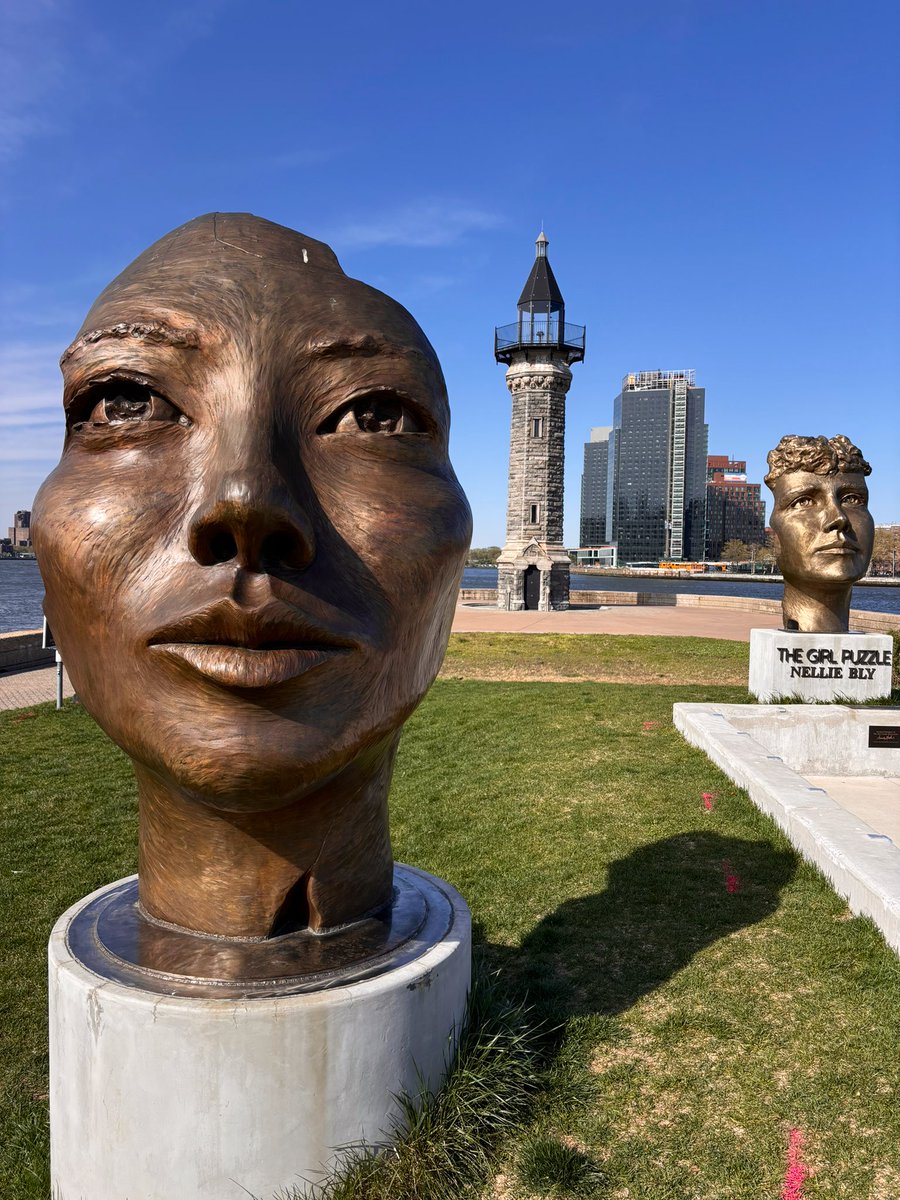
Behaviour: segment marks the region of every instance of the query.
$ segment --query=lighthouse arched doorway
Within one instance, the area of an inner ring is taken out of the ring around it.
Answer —
[[[540,570],[535,565],[531,565],[526,568],[524,575],[524,609],[538,611],[540,600]]]

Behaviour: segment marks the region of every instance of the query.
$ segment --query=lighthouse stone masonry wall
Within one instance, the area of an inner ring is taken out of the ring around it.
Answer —
[[[498,606],[517,610],[524,607],[525,571],[533,564],[541,573],[539,611],[566,609],[569,605],[569,560],[563,545],[565,398],[573,376],[563,359],[548,353],[538,359],[532,349],[510,365],[505,376],[512,398],[506,543],[498,561]],[[538,505],[538,521],[531,521],[531,508]],[[534,421],[542,421],[541,432],[535,437]]]

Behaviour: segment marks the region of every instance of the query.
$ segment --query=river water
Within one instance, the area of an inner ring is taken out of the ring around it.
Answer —
[[[588,576],[572,573],[571,588],[580,590],[669,592],[699,594],[712,594],[780,599],[782,584],[760,582],[737,577],[732,580],[714,579],[700,581],[693,579],[670,579]],[[0,560],[0,632],[39,628],[42,623],[43,586],[36,563],[32,560]],[[852,606],[859,609],[900,614],[900,587],[873,585],[854,589]],[[496,568],[466,568],[461,585],[467,587],[496,587]]]
[[[737,596],[781,600],[783,584],[759,581],[737,575],[727,579],[711,577],[702,580],[691,578],[668,578],[583,575],[572,571],[569,584],[573,590],[619,591]],[[854,588],[851,606],[857,609],[890,613],[900,613],[900,588],[887,585],[867,585]],[[466,568],[463,574],[462,586],[470,588],[496,588],[497,576],[496,568]]]

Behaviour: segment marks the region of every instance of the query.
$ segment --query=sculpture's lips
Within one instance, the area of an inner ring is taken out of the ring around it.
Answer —
[[[224,686],[246,688],[260,688],[273,686],[301,675],[343,651],[340,647],[308,645],[294,648],[260,649],[232,645],[187,643],[156,643],[156,650],[176,656],[213,681]]]
[[[158,630],[149,640],[150,649],[175,657],[213,681],[224,686],[254,688],[273,686],[299,676],[340,654],[356,648],[357,642],[310,620],[279,602],[254,609],[245,609],[230,601],[223,601]]]
[[[853,542],[846,541],[830,543],[819,547],[814,552],[820,554],[824,553],[833,554],[856,554],[860,552],[861,547]]]

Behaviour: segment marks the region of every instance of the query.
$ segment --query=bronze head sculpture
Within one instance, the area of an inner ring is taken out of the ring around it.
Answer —
[[[778,563],[784,579],[783,617],[785,629],[806,632],[847,632],[852,585],[866,573],[873,549],[874,523],[868,508],[868,491],[865,478],[872,470],[857,447],[843,435],[830,438],[787,435],[767,457],[769,471],[764,480],[775,496],[771,524],[778,541]]]
[[[470,510],[448,458],[449,409],[443,376],[433,349],[409,313],[382,293],[345,275],[329,246],[248,214],[210,214],[189,222],[150,247],[102,292],[62,360],[67,429],[63,455],[34,502],[35,545],[46,589],[45,610],[75,687],[87,710],[133,761],[140,795],[139,904],[156,921],[224,937],[262,939],[302,925],[319,932],[341,928],[390,902],[393,864],[385,803],[401,727],[430,685],[442,660],[471,529]]]

